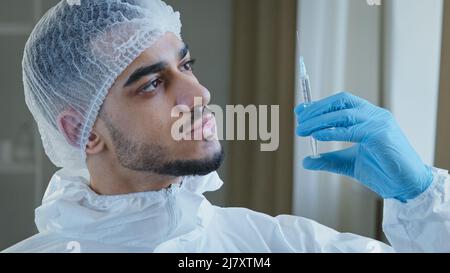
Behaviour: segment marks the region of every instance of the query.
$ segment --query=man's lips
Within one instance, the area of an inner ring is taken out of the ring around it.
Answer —
[[[203,125],[203,129],[209,129],[215,126],[215,116],[211,114],[209,114],[204,117],[202,127]]]
[[[215,117],[211,114],[205,114],[207,115],[203,115],[203,118],[198,120],[194,122],[194,125],[191,131],[192,132],[199,129],[203,128],[207,123],[211,122],[214,118]]]
[[[210,114],[205,114],[201,119],[197,119],[194,123],[191,130],[188,132],[186,132],[186,135],[190,135],[196,132],[197,131],[203,132],[203,130],[212,130],[215,124],[215,119],[214,115],[209,113]]]

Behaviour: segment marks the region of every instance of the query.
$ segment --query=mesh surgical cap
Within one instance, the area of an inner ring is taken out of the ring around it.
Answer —
[[[145,50],[150,47],[166,33],[171,32],[181,39],[181,28],[180,15],[162,1],[158,0],[66,0],[60,2],[46,13],[33,30],[26,44],[22,63],[25,98],[27,104],[37,123],[46,154],[55,166],[77,169],[86,167],[85,147],[104,100],[117,77]],[[64,112],[71,112],[81,120],[74,129],[74,139],[67,138],[58,124],[58,117]]]

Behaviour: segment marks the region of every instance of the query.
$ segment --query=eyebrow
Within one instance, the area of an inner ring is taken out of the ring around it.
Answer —
[[[130,86],[131,85],[136,82],[143,77],[149,75],[158,73],[162,71],[168,66],[167,62],[158,62],[158,63],[147,66],[146,66],[139,68],[134,72],[132,74],[124,85],[124,87]],[[189,48],[187,44],[184,44],[183,48],[180,50],[179,55],[179,59],[181,60],[185,58],[189,52]]]

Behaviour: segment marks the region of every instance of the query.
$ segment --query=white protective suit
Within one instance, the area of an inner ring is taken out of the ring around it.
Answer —
[[[393,247],[371,239],[352,234],[340,233],[303,217],[285,216],[272,217],[243,208],[223,208],[211,205],[203,195],[204,192],[217,190],[221,187],[222,181],[215,172],[201,177],[187,177],[183,183],[155,192],[147,192],[113,196],[100,196],[93,192],[88,185],[89,178],[87,172],[72,174],[63,169],[54,175],[45,194],[42,206],[36,209],[36,223],[40,233],[4,251],[6,252],[182,252],[384,252],[450,252],[450,179],[447,171],[434,169],[434,181],[427,191],[415,199],[405,204],[395,200],[385,200],[384,230]]]

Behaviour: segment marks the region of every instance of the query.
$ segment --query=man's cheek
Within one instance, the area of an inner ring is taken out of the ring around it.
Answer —
[[[144,143],[158,143],[160,140],[160,136],[164,131],[164,124],[160,120],[152,118],[151,115],[142,114],[133,120],[128,120],[129,126],[129,130],[124,133],[131,136],[134,139]]]

